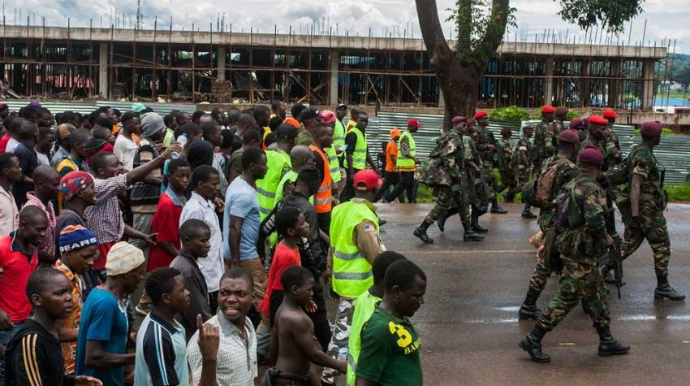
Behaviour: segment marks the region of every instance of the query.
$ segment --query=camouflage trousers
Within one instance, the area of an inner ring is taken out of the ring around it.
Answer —
[[[471,220],[469,206],[469,201],[466,189],[464,187],[457,193],[453,192],[451,188],[443,186],[434,188],[433,195],[436,201],[436,204],[426,217],[424,221],[430,225],[440,218],[443,215],[455,209],[459,212],[463,226],[467,229],[469,228]]]
[[[553,330],[581,300],[583,309],[590,317],[595,327],[605,327],[609,325],[611,319],[608,304],[603,286],[603,279],[596,265],[581,264],[574,261],[565,256],[562,256],[564,266],[557,293],[537,320],[537,324],[547,331]]]
[[[529,283],[528,294],[533,296],[538,297],[544,289],[551,274],[552,271],[551,256],[555,247],[556,249],[554,229],[552,227],[542,230],[543,234],[542,239],[545,249],[544,253],[542,258],[538,258]]]
[[[521,192],[523,187],[530,179],[530,169],[528,168],[520,168],[516,170],[517,182],[516,180],[517,184],[516,191]]]
[[[515,174],[513,170],[508,168],[504,169],[498,169],[501,177],[501,185],[499,185],[497,189],[497,193],[501,192],[508,187],[509,191],[517,186],[517,182]]]
[[[534,160],[532,164],[532,169],[534,178],[538,178],[541,173],[543,164],[546,160],[547,159],[544,159],[540,160]]]
[[[493,173],[493,164],[489,162],[484,162],[481,167],[481,174],[484,179],[486,186],[487,184],[488,198],[487,198],[490,203],[495,201],[498,188],[496,179]]]
[[[345,361],[348,356],[348,348],[350,331],[354,310],[353,306],[355,299],[349,299],[341,298],[338,304],[331,341],[329,344],[327,354],[331,357],[336,359]],[[341,374],[336,370],[329,368],[324,368],[322,375],[322,382],[336,385],[337,377]]]
[[[621,254],[623,261],[634,253],[640,246],[643,241],[647,240],[653,252],[655,274],[658,276],[664,277],[668,276],[668,267],[671,253],[670,240],[665,218],[662,211],[655,208],[650,208],[640,204],[641,231],[632,232],[626,224]]]

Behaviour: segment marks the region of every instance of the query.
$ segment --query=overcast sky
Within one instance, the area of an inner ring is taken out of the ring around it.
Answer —
[[[233,31],[246,31],[273,32],[275,25],[280,33],[287,33],[290,27],[297,33],[310,31],[314,27],[318,32],[331,30],[343,34],[347,31],[351,34],[368,35],[371,28],[372,35],[394,34],[421,37],[414,0],[183,0],[141,0],[143,4],[144,28],[153,28],[154,17],[158,16],[159,28],[167,28],[172,17],[174,28],[189,30],[193,23],[202,30],[208,30],[211,22],[216,30],[217,20],[225,14],[226,30],[231,25]],[[93,19],[94,26],[108,26],[115,21],[114,14],[125,15],[128,27],[134,22],[138,0],[4,0],[3,7],[6,20],[9,24],[19,20],[25,25],[27,16],[32,16],[31,23],[40,25],[44,15],[47,25],[66,26],[69,17],[73,26],[89,26],[89,19]],[[690,18],[690,8],[687,0],[647,0],[644,6],[645,12],[632,23],[632,35],[628,29],[617,39],[621,42],[634,44],[643,38],[645,19],[647,22],[645,44],[662,44],[663,39],[677,40],[677,52],[690,53],[690,28],[687,23]],[[574,36],[581,38],[585,35],[575,26],[566,24],[557,16],[558,4],[550,0],[513,0],[510,4],[518,9],[517,25],[505,39],[534,41],[537,34],[540,41],[545,30],[553,31],[558,39],[572,41]],[[440,15],[444,20],[449,13],[446,9],[454,6],[456,0],[437,0]],[[447,37],[451,37],[452,25],[444,23]]]

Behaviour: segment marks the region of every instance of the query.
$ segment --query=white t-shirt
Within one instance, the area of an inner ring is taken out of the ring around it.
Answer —
[[[123,135],[119,135],[114,145],[113,154],[118,157],[119,161],[123,164],[124,169],[130,171],[133,169],[133,165],[136,154],[138,150],[137,144],[132,140],[128,138]]]

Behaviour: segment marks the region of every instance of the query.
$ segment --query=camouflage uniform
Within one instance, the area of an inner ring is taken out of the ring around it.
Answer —
[[[581,300],[584,310],[591,318],[596,328],[608,327],[610,323],[610,315],[607,300],[598,288],[601,277],[598,268],[598,258],[606,252],[604,242],[606,234],[604,215],[605,207],[603,190],[590,176],[580,174],[567,184],[572,188],[572,196],[568,210],[568,228],[558,236],[557,241],[561,249],[561,257],[564,265],[557,295],[549,302],[548,306],[537,320],[537,325],[546,331],[552,331]]]
[[[554,155],[554,149],[553,137],[555,128],[553,123],[549,123],[543,120],[537,124],[534,129],[534,139],[533,143],[534,147],[531,157],[534,177],[540,175],[542,168],[542,163],[547,159]]]
[[[551,256],[558,253],[555,247],[556,237],[554,227],[555,205],[551,205],[540,209],[538,223],[543,235],[542,239],[545,247],[544,258],[537,261],[535,268],[530,279],[528,294],[538,298],[543,290],[552,271],[556,270],[559,271],[558,267],[552,265]],[[566,157],[555,155],[544,162],[544,170],[547,170],[558,163],[558,166],[553,184],[554,197],[563,186],[580,173],[574,161]]]
[[[665,192],[660,182],[660,171],[657,160],[653,153],[652,147],[643,143],[635,147],[630,154],[630,182],[634,175],[640,175],[643,180],[640,189],[639,212],[641,227],[641,232],[633,232],[628,228],[632,217],[630,197],[630,187],[623,190],[617,199],[617,203],[623,217],[623,221],[626,225],[622,250],[622,258],[625,259],[637,250],[643,241],[647,240],[653,252],[656,276],[668,277],[668,266],[670,258],[670,240],[665,218],[663,212],[666,207],[667,201]]]
[[[530,180],[530,170],[532,165],[524,165],[522,159],[522,151],[526,152],[527,160],[531,162],[534,149],[530,143],[529,138],[523,136],[517,142],[513,151],[514,163],[513,161],[514,172],[517,177],[517,192],[521,191],[524,184]]]
[[[510,167],[510,162],[513,152],[509,139],[501,138],[499,142],[499,147],[497,151],[498,159],[498,167],[501,178],[502,189],[500,185],[496,193],[502,192],[501,191],[506,188],[512,189],[516,187],[517,183],[515,179],[515,173]]]
[[[622,161],[622,154],[620,150],[620,146],[618,137],[613,130],[613,126],[608,126],[606,130],[606,138],[604,142],[603,149],[605,157],[605,163],[608,170],[612,170],[617,169]]]
[[[497,183],[493,173],[494,163],[494,156],[496,152],[497,142],[493,134],[488,127],[483,127],[478,124],[478,128],[473,138],[476,143],[476,148],[479,153],[482,164],[478,165],[481,169],[481,174],[488,189],[488,201],[493,203],[496,199]],[[494,145],[494,149],[489,148],[488,145]]]
[[[563,121],[562,121],[557,118],[553,120],[553,130],[552,141],[554,152],[555,153],[557,152],[558,146],[558,136],[566,127]]]

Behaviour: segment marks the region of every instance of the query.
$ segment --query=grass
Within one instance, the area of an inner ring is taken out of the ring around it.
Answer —
[[[672,186],[666,187],[669,197],[669,201],[674,202],[685,202],[690,201],[690,184],[686,184],[678,186]]]

